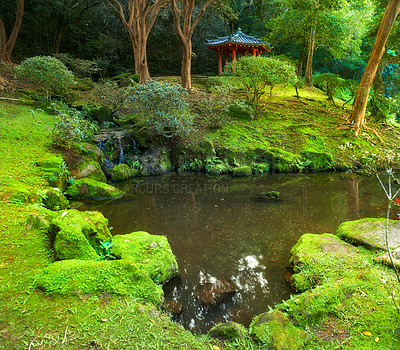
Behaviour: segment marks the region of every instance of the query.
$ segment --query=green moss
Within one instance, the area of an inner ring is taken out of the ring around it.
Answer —
[[[303,153],[302,154],[304,163],[305,162],[307,162],[307,168],[312,171],[317,171],[315,172],[321,171],[330,170],[334,168],[334,163],[332,157],[332,155],[327,153],[321,152],[314,152],[309,150]]]
[[[68,175],[68,170],[66,164],[62,158],[62,157],[54,155],[55,156],[50,156],[41,159],[36,162],[37,169],[39,175],[44,177],[48,182],[49,186],[59,188],[60,190],[64,190],[66,186]]]
[[[108,293],[118,295],[128,295],[137,299],[149,302],[155,305],[160,304],[163,293],[162,288],[158,286],[137,266],[128,261],[116,260],[118,261],[93,261],[71,260],[64,260],[52,264],[44,270],[42,274],[37,277],[36,282],[36,286],[47,294],[70,295],[76,295],[81,296],[89,293],[98,295],[104,293]]]
[[[43,194],[44,196],[42,200],[43,205],[47,208],[51,210],[62,210],[68,208],[69,204],[68,200],[58,188],[51,188],[46,190]]]
[[[220,323],[211,328],[208,333],[209,336],[221,339],[226,340],[234,341],[238,339],[239,340],[245,338],[248,332],[246,328],[241,324],[235,322],[229,321],[230,322]]]
[[[255,317],[250,325],[250,334],[256,338],[258,342],[259,342],[270,349],[283,350],[294,350],[303,348],[306,342],[308,337],[307,333],[294,326],[282,312],[278,311],[273,311],[273,312],[261,314]]]
[[[157,283],[164,283],[179,273],[177,262],[166,237],[157,235],[151,235],[146,232],[140,231],[125,235],[117,235],[113,237],[113,245],[112,254],[118,258],[130,261],[140,265],[141,269]]]
[[[293,268],[295,273],[292,277],[292,282],[297,291],[302,292],[310,289],[319,284],[322,284],[331,279],[335,280],[345,276],[349,269],[355,270],[364,268],[365,263],[362,257],[358,253],[356,248],[342,241],[337,237],[331,234],[324,234],[320,235],[310,234],[306,234],[301,236],[297,243],[292,249],[290,263],[293,264]]]
[[[116,199],[122,197],[124,194],[124,192],[118,189],[113,186],[91,179],[84,178],[84,179],[75,180],[73,184],[66,190],[66,194],[72,198],[79,199]]]
[[[140,171],[138,169],[134,169],[130,168],[127,164],[119,164],[108,170],[111,175],[111,180],[114,181],[121,181],[126,180],[132,177],[139,176]]]
[[[358,220],[345,222],[340,225],[336,233],[339,237],[351,243],[364,246],[373,249],[379,249],[386,250],[386,234],[385,230],[386,224],[386,219],[382,218],[365,218]],[[390,248],[394,249],[400,246],[400,222],[397,220],[389,220],[388,240]]]
[[[252,168],[249,166],[240,166],[242,167],[233,168],[231,169],[232,173],[232,176],[237,177],[245,176],[249,176],[252,175]]]
[[[53,219],[48,231],[57,258],[61,260],[69,259],[92,260],[99,260],[100,242],[111,242],[111,235],[107,226],[109,221],[100,213],[96,212],[82,212],[75,210],[71,210],[60,213]]]
[[[76,155],[85,156],[85,158],[88,158],[98,163],[102,163],[104,160],[104,155],[102,151],[96,146],[92,144],[88,143],[78,143],[76,142],[71,144],[71,149]]]

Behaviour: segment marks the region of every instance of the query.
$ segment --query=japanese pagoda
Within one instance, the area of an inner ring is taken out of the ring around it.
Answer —
[[[259,39],[255,37],[244,34],[239,27],[237,32],[231,35],[223,37],[217,37],[217,39],[211,40],[207,40],[205,44],[209,50],[218,51],[218,74],[221,75],[223,67],[222,54],[224,55],[225,67],[228,63],[229,55],[232,54],[232,61],[236,60],[236,54],[247,55],[251,54],[256,57],[257,56],[264,52],[272,52],[266,46],[266,44]]]

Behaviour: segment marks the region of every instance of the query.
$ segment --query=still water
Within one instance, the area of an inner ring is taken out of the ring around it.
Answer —
[[[189,329],[203,333],[219,321],[233,320],[248,325],[253,315],[267,311],[268,307],[287,299],[292,292],[290,285],[288,268],[291,248],[302,234],[332,232],[344,221],[367,217],[381,217],[385,215],[385,197],[375,178],[342,173],[304,174],[286,174],[247,178],[225,178],[217,179],[203,175],[181,175],[173,173],[162,177],[146,178],[124,182],[116,185],[128,193],[126,198],[105,205],[87,204],[84,209],[100,210],[108,220],[114,234],[124,234],[140,230],[167,236],[180,267],[180,276],[169,282],[164,288],[166,299],[179,301],[186,309],[175,319]],[[203,282],[229,279],[235,283],[237,291],[233,296],[216,305],[207,307],[200,304],[195,295],[195,288]],[[269,191],[280,191],[280,200],[256,200],[255,195]]]

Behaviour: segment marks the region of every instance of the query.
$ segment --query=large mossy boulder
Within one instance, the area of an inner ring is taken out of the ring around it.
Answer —
[[[69,151],[65,155],[71,177],[74,177],[75,179],[90,178],[102,182],[107,182],[106,177],[102,170],[101,165],[104,161],[104,155],[102,151],[96,146],[88,143],[73,143]]]
[[[91,179],[85,178],[83,179],[75,180],[73,184],[67,189],[66,194],[70,197],[74,199],[116,199],[121,198],[124,194],[124,192],[111,185]]]
[[[208,333],[209,336],[223,340],[232,341],[243,339],[248,333],[247,329],[241,324],[231,321],[223,323],[220,323],[211,328]]]
[[[82,212],[75,210],[67,210],[69,211],[60,212],[52,221],[48,229],[48,233],[54,249],[57,259],[62,260],[70,259],[89,260],[97,260],[100,258],[101,246],[100,242],[111,242],[112,237],[108,228],[108,221],[101,213],[88,211]]]
[[[343,222],[336,231],[337,236],[344,240],[353,244],[364,246],[371,249],[376,249],[387,250],[386,243],[386,234],[385,230],[386,224],[386,219],[382,218],[365,218],[360,220]],[[388,240],[390,249],[394,249],[400,246],[400,221],[396,220],[389,220],[388,235]]]
[[[126,295],[157,305],[161,303],[163,292],[161,286],[157,285],[141,270],[140,266],[124,260],[106,261],[62,260],[54,263],[47,267],[36,279],[36,286],[47,294],[54,295],[75,295],[80,296],[90,294],[96,295],[105,294]]]
[[[42,202],[45,207],[51,210],[57,211],[58,210],[62,210],[68,208],[69,204],[68,200],[61,191],[60,189],[56,188],[51,188],[44,191],[43,195]]]
[[[67,183],[68,173],[67,165],[61,156],[55,155],[43,158],[36,162],[36,165],[38,173],[43,176],[51,187],[56,187],[63,191],[65,188]]]
[[[134,169],[130,168],[127,164],[119,164],[108,170],[109,173],[112,181],[122,181],[137,176],[139,176],[140,172],[138,169]]]
[[[101,182],[106,182],[107,179],[101,167],[100,163],[97,162],[89,158],[83,158],[72,167],[71,168],[71,173],[76,179],[89,178]]]
[[[331,278],[337,279],[345,276],[349,269],[362,269],[364,265],[364,261],[358,252],[357,248],[341,240],[334,235],[325,233],[321,235],[313,234],[303,234],[291,251],[291,257],[290,262],[293,266],[294,274],[292,278],[293,285],[298,292],[303,292],[323,283]]]
[[[175,276],[179,274],[179,270],[177,262],[166,237],[157,235],[151,235],[146,232],[141,231],[123,235],[117,235],[113,237],[113,246],[112,253],[116,258],[126,260],[140,265],[143,272],[152,278],[154,282],[163,284]]]
[[[267,349],[282,350],[291,350],[302,349],[308,339],[308,333],[294,326],[285,315],[285,314],[279,311],[272,311],[274,312],[264,313],[255,317],[249,327],[250,333],[253,337]]]

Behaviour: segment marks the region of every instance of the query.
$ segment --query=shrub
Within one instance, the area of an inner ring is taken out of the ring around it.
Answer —
[[[253,103],[258,109],[260,104],[260,98],[265,94],[265,90],[268,85],[270,88],[270,98],[272,94],[273,87],[278,84],[286,84],[295,85],[297,78],[295,71],[295,67],[285,60],[281,60],[269,57],[264,57],[242,56],[238,60],[231,62],[228,70],[241,78],[241,82],[246,90],[246,97],[247,101]]]
[[[20,65],[15,68],[15,75],[17,79],[30,83],[36,84],[44,88],[46,93],[46,99],[48,100],[53,94],[57,94],[61,95],[67,92],[72,84],[74,84],[74,78],[72,72],[70,72],[62,62],[55,58],[50,56],[36,56],[24,60]]]
[[[57,120],[51,128],[51,135],[53,146],[60,148],[67,148],[74,142],[86,141],[92,138],[95,132],[97,132],[97,127],[83,118],[84,116],[82,112],[70,107],[63,103],[59,102],[52,102],[51,107],[56,114]]]
[[[113,113],[119,111],[126,103],[128,99],[128,90],[125,88],[120,88],[117,82],[109,80],[103,80],[95,85],[95,93],[97,97],[108,105],[110,105]]]
[[[189,112],[189,107],[186,101],[187,92],[181,85],[150,81],[145,84],[139,84],[129,90],[129,100],[132,111],[136,116],[147,128],[151,136],[159,136],[176,141],[190,134],[194,131],[193,124],[193,117]],[[135,122],[135,116],[128,115],[120,119],[124,122]]]

